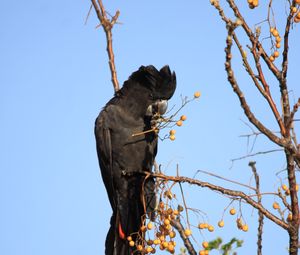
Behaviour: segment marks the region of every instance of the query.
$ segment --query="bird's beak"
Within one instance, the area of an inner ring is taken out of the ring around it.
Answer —
[[[168,101],[166,100],[159,100],[157,103],[157,113],[161,115],[164,115],[162,114],[166,113],[168,106]]]
[[[148,106],[146,114],[148,116],[152,116],[156,114],[163,115],[167,110],[168,105],[168,101],[166,100],[157,100],[155,103]]]

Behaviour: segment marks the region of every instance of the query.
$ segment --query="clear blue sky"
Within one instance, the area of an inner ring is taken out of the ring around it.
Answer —
[[[102,29],[95,29],[98,22],[93,11],[86,26],[84,22],[90,5],[90,1],[2,1],[0,5],[0,124],[0,254],[7,255],[87,255],[104,254],[104,243],[111,211],[99,172],[93,131],[94,121],[100,110],[113,94],[107,57],[105,39]],[[158,160],[167,174],[174,174],[178,163],[181,175],[193,177],[197,169],[204,169],[247,184],[251,181],[251,173],[248,164],[249,159],[235,163],[232,169],[230,159],[247,154],[247,140],[238,136],[252,132],[241,120],[246,120],[236,98],[227,82],[224,70],[225,27],[208,1],[133,1],[103,1],[108,11],[113,14],[118,8],[121,12],[119,20],[123,23],[114,27],[114,47],[120,84],[141,65],[154,64],[158,69],[167,63],[177,74],[177,90],[170,104],[180,106],[180,95],[191,96],[197,89],[203,93],[200,100],[187,106],[182,112],[189,117],[184,126],[177,130],[176,142],[165,141],[160,143]],[[211,234],[197,235],[199,242],[220,236],[227,240],[234,236],[244,240],[243,248],[239,249],[239,254],[254,254],[256,249],[256,222],[257,212],[243,204],[243,215],[250,227],[249,233],[244,233],[236,230],[234,218],[225,215],[226,227]],[[207,214],[210,222],[215,225],[230,201],[210,191],[185,186],[186,198],[191,207],[197,207]],[[276,191],[280,181],[274,174],[285,167],[283,156],[278,153],[255,158],[262,179],[263,191]],[[240,66],[235,69],[241,85],[249,97],[251,107],[272,130],[278,131],[273,119],[269,117],[267,105],[258,95]],[[272,223],[266,221],[263,246],[265,254],[287,254],[287,234]],[[295,100],[300,93],[297,78],[299,67],[299,26],[292,31],[291,40],[295,47],[291,49],[290,73],[291,99]],[[251,25],[264,19],[266,14],[261,6],[255,14],[247,8],[241,9],[248,12]],[[253,151],[260,151],[277,148],[259,136]],[[201,179],[233,188],[240,188],[204,175],[197,175]],[[278,10],[277,24],[284,18],[284,4]],[[274,80],[270,80],[272,91],[276,94],[279,88]],[[264,199],[271,211],[272,196]],[[269,36],[265,24],[263,34]],[[246,0],[242,3],[247,7]]]

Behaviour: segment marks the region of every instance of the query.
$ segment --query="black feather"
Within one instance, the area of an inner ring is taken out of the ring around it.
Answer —
[[[145,179],[145,175],[137,172],[147,171],[151,172],[157,151],[157,135],[153,132],[147,133],[136,136],[131,135],[151,129],[152,116],[146,114],[149,106],[157,103],[157,100],[165,100],[170,99],[174,92],[176,87],[176,77],[174,71],[172,75],[168,66],[163,67],[159,72],[154,66],[141,66],[138,71],[134,72],[124,84],[121,90],[109,101],[101,112],[96,120],[95,127],[95,133],[98,157],[102,176],[113,212],[110,229],[107,235],[105,255],[128,255],[132,253],[127,241],[123,239],[119,229],[121,227],[126,236],[138,231],[145,216],[146,212],[151,213],[155,208],[155,181],[151,178]],[[136,173],[132,175],[123,175],[124,171],[128,173]]]

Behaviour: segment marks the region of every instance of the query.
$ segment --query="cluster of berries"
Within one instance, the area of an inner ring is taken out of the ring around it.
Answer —
[[[292,6],[291,9],[291,13],[296,15],[294,17],[294,22],[297,23],[299,23],[300,21],[300,12],[299,8],[300,4],[300,0],[295,0],[295,4],[298,6]]]
[[[176,124],[179,128],[180,127],[184,124],[183,123],[187,118],[187,116],[185,115],[181,115],[180,119],[177,122],[176,120]],[[173,141],[176,139],[175,134],[176,134],[176,130],[172,129],[169,132],[169,138],[172,142]],[[197,92],[194,93],[194,98],[196,99],[200,97],[201,93],[197,91]]]
[[[278,31],[275,27],[271,27],[270,30],[270,32],[275,39],[275,47],[278,49],[281,47],[281,38]],[[280,57],[278,56],[280,55],[278,50],[277,50],[275,50],[271,56],[269,58],[272,63],[276,58]]]
[[[155,222],[151,221],[146,222],[142,225],[135,241],[133,240],[133,236],[137,234],[134,233],[127,237],[128,242],[130,247],[135,247],[137,251],[141,252],[143,254],[155,254],[158,249],[162,251],[166,251],[170,253],[170,254],[174,254],[175,252],[176,243],[174,239],[176,235],[175,231],[171,224],[172,220],[174,220],[178,217],[180,217],[180,213],[184,210],[182,206],[178,206],[178,209],[172,209],[168,204],[161,201],[158,206],[157,210],[157,214]],[[174,196],[170,191],[166,191],[164,195],[170,199]]]
[[[281,208],[278,202],[274,201],[272,206],[274,210],[276,210],[283,216],[286,209],[282,210],[281,209]],[[281,188],[283,192],[284,191],[286,196],[289,196],[290,195],[290,191],[287,185],[286,184],[282,184],[282,185],[278,190],[278,192],[280,192],[280,188]],[[288,213],[286,220],[287,222],[291,222],[292,220],[292,213]],[[296,188],[297,193],[299,190],[299,186],[297,183]]]

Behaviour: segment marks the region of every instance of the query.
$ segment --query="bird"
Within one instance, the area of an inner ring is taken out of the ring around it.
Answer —
[[[156,196],[155,191],[155,180],[151,177],[147,179],[145,173],[151,173],[157,152],[158,140],[158,134],[154,131],[153,127],[155,120],[155,116],[164,114],[167,109],[167,102],[174,94],[176,87],[176,74],[170,70],[168,64],[159,70],[152,65],[142,66],[136,71],[132,73],[124,83],[121,89],[117,91],[112,99],[103,108],[96,119],[94,131],[95,135],[97,153],[102,177],[108,196],[109,201],[113,212],[110,221],[110,228],[107,234],[105,244],[105,255],[123,255],[138,254],[133,247],[131,247],[126,239],[130,234],[138,232],[142,224],[146,214],[150,217],[155,217]]]

